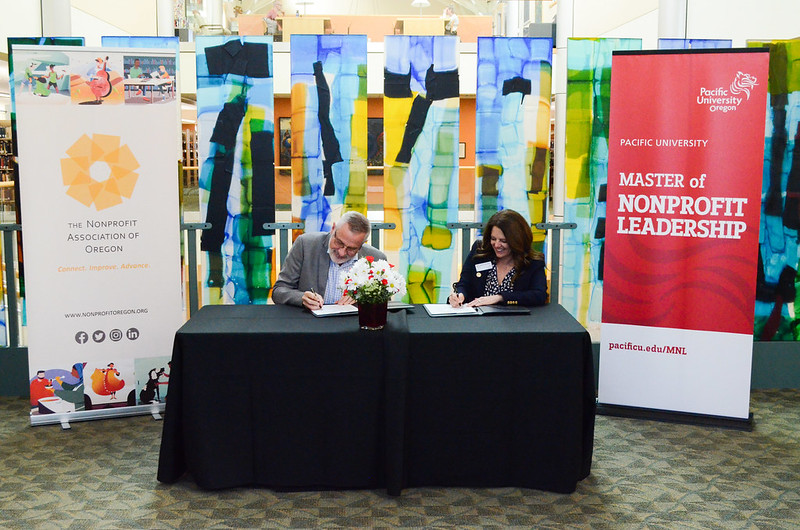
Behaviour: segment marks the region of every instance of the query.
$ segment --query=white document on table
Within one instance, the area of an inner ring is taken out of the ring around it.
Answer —
[[[358,310],[357,306],[351,304],[347,305],[329,304],[323,305],[321,309],[311,311],[314,316],[320,317],[337,316],[353,314],[357,314]]]
[[[510,306],[492,305],[473,307],[463,305],[457,308],[453,308],[450,304],[424,304],[425,309],[431,317],[452,316],[492,315],[530,314],[530,309],[519,306]]]
[[[320,317],[336,316],[356,314],[358,313],[358,306],[355,304],[346,305],[329,304],[323,305],[321,309],[311,311],[315,316]],[[396,301],[389,301],[387,309],[390,310],[395,310],[413,308],[415,305]]]
[[[455,308],[448,304],[424,304],[424,307],[427,313],[432,317],[455,316],[472,316],[480,314],[478,310],[474,307],[463,305],[460,307]]]

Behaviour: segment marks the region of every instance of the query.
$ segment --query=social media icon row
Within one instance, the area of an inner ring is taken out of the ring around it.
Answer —
[[[101,343],[108,339],[116,343],[126,337],[129,340],[138,340],[140,333],[138,329],[132,327],[123,332],[122,330],[114,328],[106,334],[106,332],[102,330],[96,330],[90,334],[90,333],[83,331],[78,331],[75,335],[75,341],[79,344],[87,344],[90,340],[96,343]]]

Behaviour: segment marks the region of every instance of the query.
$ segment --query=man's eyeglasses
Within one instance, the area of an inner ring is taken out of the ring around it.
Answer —
[[[341,239],[339,239],[335,231],[334,231],[331,242],[331,246],[336,249],[340,249],[344,248],[345,251],[349,254],[356,254],[361,248],[361,246],[357,247],[351,247],[347,246]]]

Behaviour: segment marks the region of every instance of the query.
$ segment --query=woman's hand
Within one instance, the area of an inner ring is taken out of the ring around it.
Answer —
[[[500,295],[492,295],[490,296],[485,296],[477,298],[473,300],[469,303],[467,305],[471,307],[475,307],[487,305],[494,305],[503,302],[503,297]]]
[[[465,298],[462,293],[453,293],[449,295],[448,301],[452,307],[456,308],[461,306],[463,303]]]

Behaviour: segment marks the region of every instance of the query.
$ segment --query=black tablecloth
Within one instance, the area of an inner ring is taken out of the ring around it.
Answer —
[[[463,486],[484,487],[519,486],[566,493],[575,490],[577,481],[590,473],[594,429],[595,395],[591,341],[585,329],[560,305],[532,308],[531,315],[431,318],[422,310],[408,315],[407,413],[405,424],[404,486]]]
[[[299,309],[286,306],[205,306],[176,333],[159,462],[158,479],[165,482],[175,481],[188,469],[199,486],[210,489],[256,484],[280,488],[315,487],[372,488],[385,485],[383,360],[384,342],[392,333],[368,333],[360,331],[354,317],[317,318]]]
[[[211,489],[251,485],[290,489],[386,487],[393,495],[411,486],[522,486],[569,493],[590,471],[594,422],[594,385],[590,339],[587,332],[559,305],[531,309],[532,315],[430,318],[421,307],[389,315],[387,328],[379,332],[360,331],[355,316],[319,318],[289,306],[205,306],[176,333],[157,479],[172,483],[188,471],[200,487]]]

